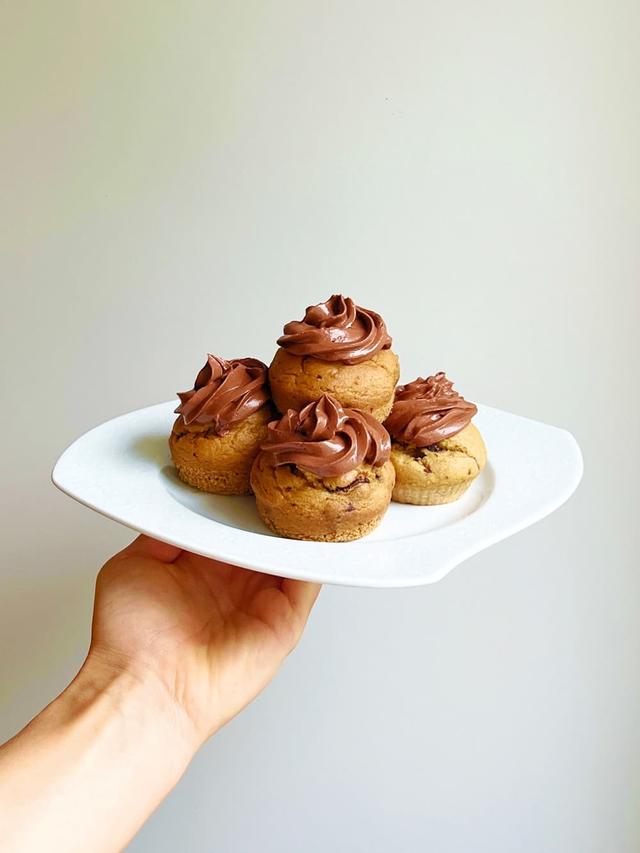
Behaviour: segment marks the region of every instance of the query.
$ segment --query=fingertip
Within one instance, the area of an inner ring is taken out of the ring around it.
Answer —
[[[317,599],[321,589],[321,584],[309,581],[289,579],[284,579],[281,588],[290,601],[292,607],[306,620]]]
[[[146,557],[157,560],[164,563],[171,563],[175,561],[182,552],[180,548],[171,544],[154,539],[142,533],[124,549],[120,552],[119,556],[135,556]]]

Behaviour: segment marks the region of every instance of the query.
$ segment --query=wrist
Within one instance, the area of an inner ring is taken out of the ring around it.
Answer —
[[[159,684],[119,666],[94,649],[69,687],[0,751],[0,835],[7,850],[90,850],[100,853],[124,848],[136,831],[179,780],[197,747],[193,729]]]
[[[129,737],[136,738],[143,735],[163,744],[163,753],[179,777],[201,744],[198,734],[191,720],[171,695],[164,683],[150,670],[140,670],[113,657],[96,648],[92,648],[79,672],[65,693],[69,691],[73,711],[81,714],[84,709],[98,702],[109,707],[109,712],[126,730]]]

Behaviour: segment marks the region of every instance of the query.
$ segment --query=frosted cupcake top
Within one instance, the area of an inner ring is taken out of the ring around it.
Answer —
[[[273,421],[268,425],[268,439],[261,449],[271,457],[272,463],[276,466],[292,464],[309,471],[321,477],[335,477],[352,471],[363,463],[378,467],[390,459],[390,438],[385,428],[370,415],[359,410],[345,408],[332,396],[325,394],[318,400],[307,405],[299,413],[291,409],[279,420]]]
[[[382,317],[375,312],[356,306],[352,299],[337,294],[331,296],[328,300],[307,308],[303,320],[287,322],[283,330],[284,334],[277,341],[278,345],[294,355],[309,356],[325,361],[355,364],[371,359],[379,350],[390,348],[392,341]]]
[[[210,426],[217,435],[224,435],[234,426],[264,406],[270,398],[267,383],[267,366],[260,361],[252,358],[245,358],[228,360],[209,354],[206,363],[198,373],[192,390],[177,393],[181,402],[174,412],[181,415],[186,426],[193,423]]]
[[[442,371],[425,379],[419,378],[409,384],[397,386],[394,405],[390,414],[385,422],[385,426],[393,438],[400,442],[421,448],[430,446],[453,436],[466,427],[477,412],[475,404],[468,402],[454,390],[453,384]]]

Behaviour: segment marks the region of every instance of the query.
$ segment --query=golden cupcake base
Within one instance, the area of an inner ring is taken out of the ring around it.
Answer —
[[[259,515],[269,529],[286,538],[312,541],[343,542],[354,540],[366,535],[379,524],[388,508],[395,479],[393,466],[390,461],[377,468],[365,464],[341,477],[323,479],[293,466],[273,466],[267,453],[260,453],[252,467],[251,482]]]
[[[279,348],[269,368],[269,380],[274,403],[280,412],[285,413],[288,409],[301,410],[305,405],[318,399],[325,393],[332,395],[345,407],[360,409],[370,413],[380,421],[385,420],[393,406],[395,387],[399,377],[399,361],[397,355],[390,349],[378,351],[372,358],[358,364],[350,365],[337,362],[329,362],[307,356],[292,355],[284,349]]]
[[[457,434],[438,443],[437,449],[419,449],[393,442],[391,458],[397,476],[391,500],[401,503],[426,506],[450,503],[460,498],[485,466],[487,458],[484,441],[474,424],[469,424]]]
[[[260,444],[267,439],[267,423],[275,416],[270,406],[265,406],[240,422],[224,435],[218,436],[204,425],[195,424],[185,425],[181,417],[176,420],[169,441],[170,451],[180,479],[186,483],[202,491],[225,495],[251,495],[250,473],[253,462],[259,451]]]

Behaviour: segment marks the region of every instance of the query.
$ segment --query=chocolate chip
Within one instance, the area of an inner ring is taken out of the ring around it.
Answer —
[[[352,482],[345,486],[340,486],[336,487],[334,491],[339,492],[344,492],[350,490],[356,486],[362,484],[370,482],[369,478],[365,475],[358,475]]]

